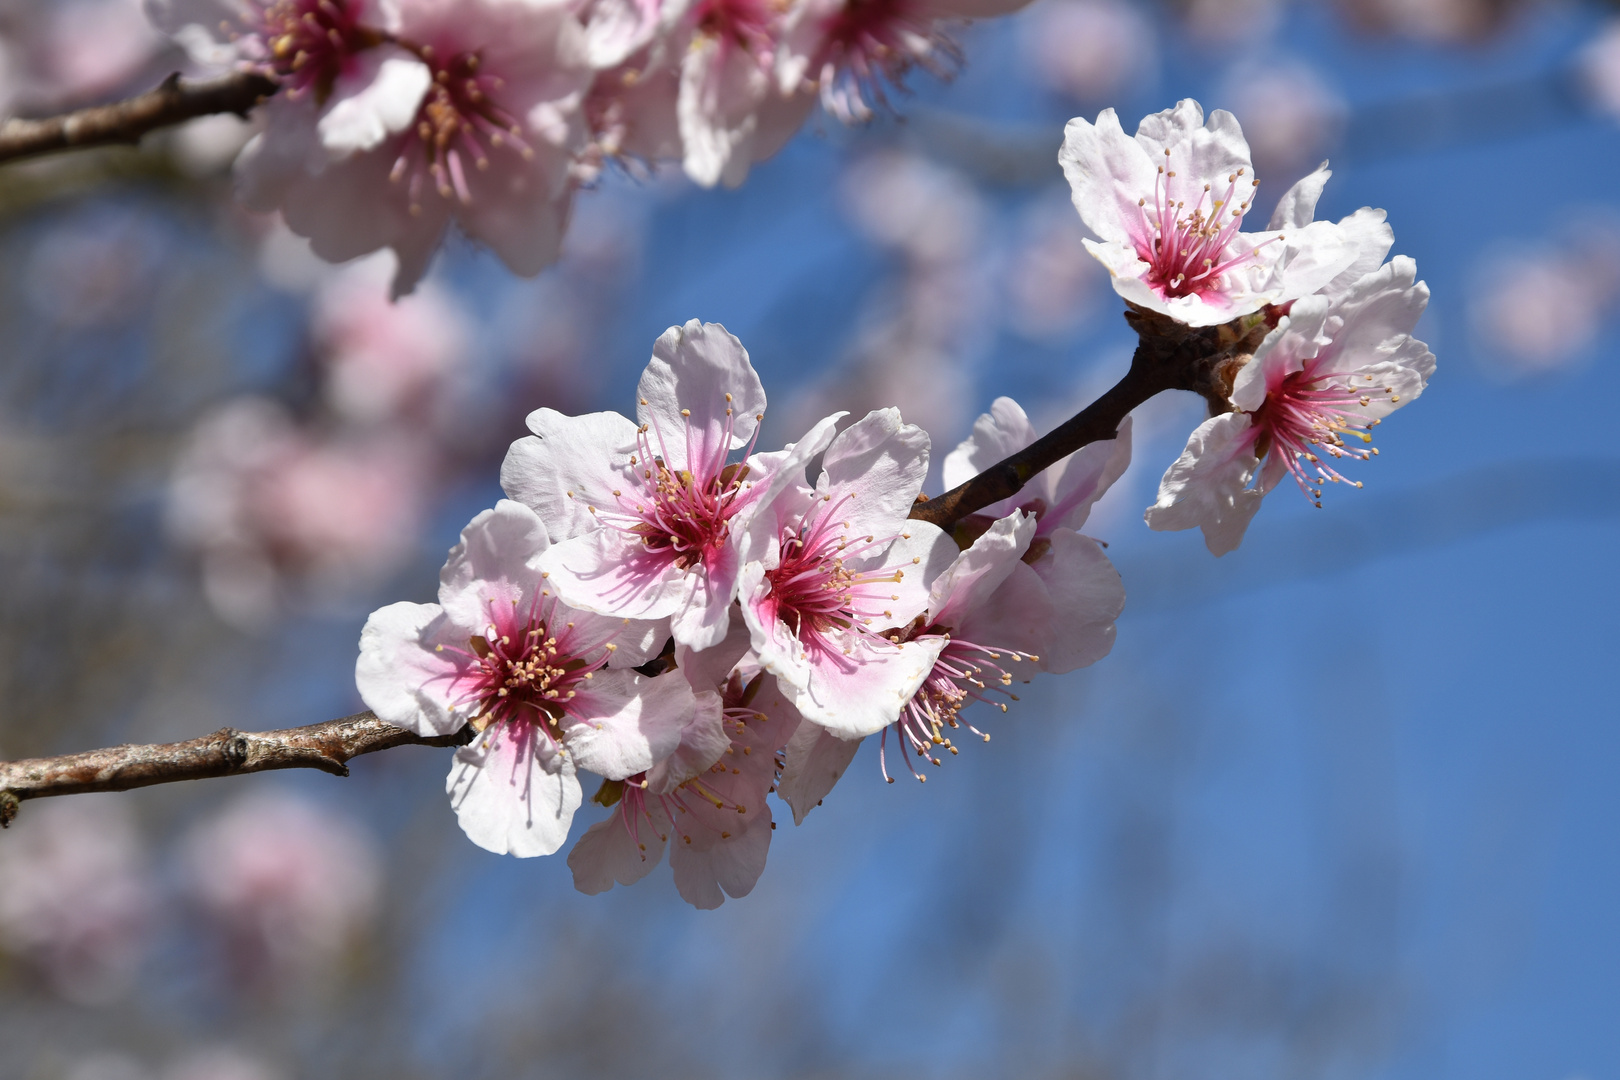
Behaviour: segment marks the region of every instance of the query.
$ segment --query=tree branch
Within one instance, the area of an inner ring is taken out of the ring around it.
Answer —
[[[186,80],[173,73],[157,88],[124,101],[81,109],[54,117],[36,120],[11,118],[0,124],[0,163],[70,149],[109,144],[136,144],[148,132],[206,115],[230,113],[245,117],[249,110],[278,91],[277,82],[257,72],[236,72],[213,79],[200,81]]]
[[[227,728],[203,737],[177,743],[122,746],[57,757],[0,762],[0,826],[9,825],[24,799],[104,791],[118,791],[165,783],[292,768],[312,768],[347,777],[347,761],[357,756],[404,745],[458,746],[470,741],[471,727],[453,735],[426,738],[386,723],[369,712],[298,728],[254,733]]]
[[[1037,474],[1090,443],[1115,437],[1120,423],[1135,408],[1164,390],[1179,389],[1199,393],[1209,401],[1213,413],[1229,410],[1231,360],[1253,349],[1267,325],[1265,321],[1241,338],[1233,326],[1190,328],[1155,313],[1132,306],[1124,315],[1140,338],[1127,374],[1093,403],[1046,435],[942,495],[916,504],[909,516],[951,530],[960,521],[1016,493]]]
[[[288,768],[314,768],[341,776],[349,775],[346,763],[355,756],[404,745],[459,746],[472,740],[471,726],[454,735],[425,738],[388,724],[369,712],[299,728],[250,734],[227,728],[197,739],[162,745],[129,745],[59,757],[0,762],[0,826],[9,824],[24,799],[99,791],[114,791],[165,783]],[[1140,338],[1128,373],[1099,399],[1048,434],[944,495],[917,504],[909,516],[950,529],[992,504],[1015,495],[1031,477],[1088,444],[1113,437],[1128,412],[1165,389],[1198,392],[1209,401],[1212,414],[1228,410],[1231,381],[1237,367],[1276,321],[1276,312],[1268,308],[1263,317],[1209,328],[1189,328],[1161,315],[1132,306],[1124,315]],[[0,161],[4,156],[4,137],[12,122],[0,129]]]

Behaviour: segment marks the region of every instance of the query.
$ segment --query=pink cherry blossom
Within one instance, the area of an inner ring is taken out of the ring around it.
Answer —
[[[571,203],[573,155],[583,148],[585,132],[579,106],[590,80],[582,29],[564,0],[399,0],[397,29],[384,44],[362,54],[355,92],[323,106],[307,103],[303,123],[270,123],[239,159],[240,193],[250,208],[281,210],[289,226],[326,259],[340,262],[387,246],[400,259],[392,294],[406,294],[420,281],[451,222],[492,249],[516,274],[533,275],[556,260]]]
[[[559,541],[542,562],[562,600],[581,609],[639,619],[671,619],[675,641],[701,650],[724,639],[740,567],[738,540],[769,480],[768,456],[750,457],[747,463],[727,461],[733,451],[751,446],[766,405],[764,390],[740,342],[720,325],[692,321],[664,332],[638,385],[637,423],[611,411],[573,418],[544,408],[528,417],[534,435],[514,442],[501,471],[506,493],[535,509]]]
[[[1185,450],[1161,480],[1158,501],[1145,512],[1148,525],[1161,531],[1201,527],[1210,551],[1219,556],[1236,548],[1265,494],[1287,474],[1318,507],[1325,482],[1349,482],[1332,463],[1375,457],[1371,432],[1384,417],[1419,396],[1436,367],[1433,354],[1411,333],[1428,300],[1428,287],[1415,279],[1415,262],[1399,255],[1336,299],[1318,295],[1300,299],[1237,375],[1231,399],[1235,410],[1207,420],[1192,433]]]
[[[1008,14],[1023,7],[1029,0],[799,0],[790,16],[777,72],[784,93],[796,93],[805,82],[818,85],[824,109],[845,123],[864,122],[889,105],[885,83],[898,87],[911,67],[921,67],[940,78],[949,78],[961,66],[961,53],[946,31],[952,21]]]
[[[111,796],[81,796],[32,804],[0,845],[0,947],[35,966],[55,991],[71,1000],[88,1003],[108,1000],[129,989],[146,948],[156,902],[140,837],[123,804]]]
[[[1217,325],[1317,291],[1348,267],[1355,256],[1338,226],[1318,221],[1256,234],[1241,231],[1259,181],[1253,177],[1248,146],[1233,115],[1217,109],[1206,124],[1200,104],[1187,98],[1172,109],[1144,118],[1134,138],[1125,135],[1113,110],[1103,110],[1094,125],[1079,117],[1069,122],[1059,156],[1079,215],[1100,240],[1085,240],[1086,247],[1111,272],[1116,292],[1132,303],[1194,326]]]
[[[749,893],[763,870],[774,825],[766,796],[773,789],[780,766],[779,754],[801,719],[770,676],[747,656],[748,629],[738,620],[723,644],[700,653],[678,647],[676,662],[700,698],[718,696],[719,709],[704,712],[685,730],[678,751],[645,775],[603,785],[595,800],[613,808],[610,817],[587,830],[568,857],[578,889],[591,894],[642,879],[659,862],[665,843],[670,842],[670,863],[677,889],[690,904],[703,909],[718,907],[727,895],[737,898]]]
[[[397,603],[373,612],[362,633],[356,680],[363,700],[384,720],[424,735],[452,733],[470,723],[478,733],[473,743],[458,752],[446,786],[463,829],[474,843],[491,851],[526,857],[553,853],[564,842],[582,794],[575,770],[582,768],[618,781],[646,771],[674,752],[699,705],[684,678],[648,678],[627,669],[655,654],[667,634],[663,624],[600,616],[570,608],[554,596],[538,563],[550,542],[540,518],[522,504],[504,500],[472,519],[442,570],[438,604]]]
[[[1081,533],[1093,507],[1130,465],[1132,420],[1127,416],[1114,439],[1091,444],[1032,478],[1016,496],[993,505],[959,525],[969,537],[1020,510],[1034,518],[1033,535],[1004,581],[986,601],[971,608],[973,638],[1006,650],[1018,650],[1035,656],[1026,669],[1060,674],[1096,662],[1112,650],[1115,622],[1126,600],[1121,581],[1099,542]],[[971,435],[946,458],[943,471],[944,485],[951,488],[1035,441],[1037,434],[1020,405],[1004,396],[976,421]]]
[[[363,261],[343,269],[319,292],[310,330],[327,372],[324,388],[328,400],[343,417],[365,424],[428,416],[451,375],[466,364],[471,330],[466,315],[449,291],[426,284],[409,298],[391,303],[380,286],[379,271],[385,272],[386,257]]]
[[[375,843],[348,817],[283,791],[244,796],[196,827],[184,843],[189,889],[195,901],[224,938],[231,967],[237,976],[253,982],[317,973],[331,966],[345,947],[353,944],[374,912],[378,898],[380,871]]]
[[[953,556],[955,547],[938,527],[907,519],[928,469],[928,438],[920,429],[903,423],[896,409],[877,410],[833,438],[831,417],[787,451],[762,508],[744,536],[739,598],[760,666],[775,676],[784,694],[805,718],[849,739],[875,733],[894,721],[933,666],[944,641],[895,642],[886,632],[906,626],[927,608],[927,583]],[[814,490],[797,480],[804,463],[824,446],[823,471]]]
[[[739,186],[753,163],[773,155],[799,128],[814,102],[812,94],[778,91],[773,74],[783,25],[782,6],[770,0],[695,0],[664,5],[659,12],[659,36],[598,77],[586,106],[599,155],[626,155],[642,159],[679,158],[688,177],[702,186]],[[597,50],[607,57],[622,50],[624,43],[641,43],[644,35],[620,30],[607,33],[608,44]]]

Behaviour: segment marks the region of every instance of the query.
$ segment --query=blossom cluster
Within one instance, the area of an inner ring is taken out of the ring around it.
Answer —
[[[568,860],[578,888],[591,894],[644,878],[667,848],[678,891],[699,908],[749,893],[763,869],[774,825],[767,795],[777,793],[800,822],[844,774],[862,739],[880,736],[879,768],[890,777],[890,749],[919,781],[967,736],[990,738],[962,713],[978,701],[1005,709],[1013,682],[1084,667],[1109,653],[1126,595],[1101,543],[1082,532],[1093,507],[1130,465],[1131,421],[1030,478],[1015,495],[961,516],[946,529],[912,516],[929,470],[930,436],[888,407],[855,419],[833,412],[781,450],[758,448],[767,395],[743,345],[722,327],[693,320],[660,336],[637,388],[634,418],[613,411],[574,416],[538,408],[500,469],[506,498],[470,521],[442,570],[437,604],[397,603],[373,612],[361,635],[356,683],[378,717],[427,737],[471,731],[446,784],[462,829],[482,848],[520,856],[548,855],[563,847],[585,795],[580,772],[601,778],[592,798],[609,813],[577,839]],[[1070,123],[1060,157],[1095,254],[1131,306],[1185,336],[1218,327],[1222,399],[1166,474],[1147,520],[1154,529],[1201,527],[1216,554],[1235,548],[1265,493],[1287,474],[1315,501],[1324,482],[1344,479],[1330,461],[1370,457],[1370,429],[1424,388],[1435,359],[1410,333],[1428,297],[1409,258],[1384,259],[1394,239],[1381,211],[1364,209],[1336,223],[1311,220],[1328,172],[1325,165],[1286,193],[1265,233],[1243,232],[1255,185],[1247,146],[1234,118],[1185,100],[1126,137],[1112,111]],[[1038,434],[1020,405],[1002,396],[943,461],[943,483],[955,489],[1033,445]]]
[[[1113,109],[1104,110],[1094,124],[1079,117],[1069,122],[1059,157],[1082,221],[1098,238],[1084,244],[1109,271],[1116,292],[1134,307],[1190,328],[1219,327],[1237,342],[1260,340],[1252,352],[1236,352],[1220,373],[1224,398],[1189,438],[1186,449],[1165,474],[1145,521],[1155,530],[1202,528],[1209,550],[1220,556],[1236,548],[1265,494],[1287,475],[1319,507],[1323,484],[1350,482],[1337,465],[1378,455],[1371,434],[1387,415],[1419,396],[1435,368],[1435,357],[1412,333],[1430,295],[1410,257],[1386,258],[1395,238],[1382,210],[1364,207],[1337,222],[1313,220],[1317,203],[1331,174],[1326,162],[1282,194],[1264,232],[1243,231],[1258,188],[1250,152],[1235,116],[1217,109],[1206,120],[1199,104],[1189,99],[1142,121],[1134,138],[1125,134]]]
[[[843,122],[868,120],[913,66],[949,76],[960,60],[948,32],[951,22],[1014,11],[1028,0],[470,0],[146,0],[151,19],[207,66],[252,69],[275,79],[282,89],[264,106],[265,126],[238,159],[239,194],[254,209],[275,210],[325,258],[338,262],[388,246],[399,256],[393,294],[408,293],[420,280],[451,223],[488,246],[516,273],[533,275],[557,259],[575,191],[609,164],[679,160],[690,179],[704,186],[741,184],[753,163],[774,154],[802,124],[817,102]]]
[[[839,430],[845,414],[830,415],[782,450],[757,448],[767,396],[742,344],[721,326],[693,321],[662,334],[639,384],[634,419],[611,411],[575,417],[540,408],[502,466],[506,500],[472,520],[442,571],[438,604],[397,603],[374,613],[363,631],[356,677],[364,700],[380,717],[427,736],[474,726],[478,737],[457,754],[447,789],[464,830],[481,847],[517,855],[546,855],[562,847],[583,797],[580,770],[603,778],[593,798],[612,812],[580,837],[570,858],[578,887],[592,893],[645,876],[668,843],[677,886],[690,902],[708,908],[749,891],[762,870],[773,824],[766,796],[777,789],[799,819],[831,789],[865,736],[881,735],[885,773],[893,747],[910,770],[958,749],[964,708],[1040,671],[1067,671],[1106,655],[1125,595],[1099,543],[1079,533],[1091,506],[1128,464],[1130,433],[1086,449],[1010,502],[974,517],[955,536],[909,516],[929,470],[930,438],[891,409],[877,410]],[[1035,437],[1020,407],[1004,398],[944,464],[947,483]]]

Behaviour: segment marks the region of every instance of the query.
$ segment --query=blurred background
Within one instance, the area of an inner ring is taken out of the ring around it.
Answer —
[[[1127,125],[1185,95],[1237,112],[1255,152],[1262,209],[1325,156],[1335,169],[1320,216],[1381,205],[1435,296],[1419,330],[1441,360],[1428,394],[1380,431],[1381,455],[1316,510],[1284,488],[1268,500],[1240,552],[1215,561],[1195,534],[1150,534],[1139,516],[1202,410],[1190,396],[1153,400],[1136,417],[1136,461],[1087,526],[1108,543],[1130,594],[1114,654],[1092,669],[1039,683],[927,783],[883,784],[869,745],[830,799],[797,829],[781,811],[767,871],[753,895],[701,913],[680,902],[665,870],[596,899],[575,894],[564,859],[499,859],[464,841],[441,790],[450,752],[412,747],[358,760],[352,777],[267,775],[29,804],[0,842],[0,1079],[291,1080],[307,1077],[965,1077],[1609,1080],[1620,1076],[1620,717],[1614,701],[1620,618],[1620,455],[1610,441],[1620,386],[1613,342],[1620,273],[1620,21],[1601,5],[1503,0],[1186,1],[1038,0],[1020,15],[965,30],[957,79],[915,78],[898,116],[853,131],[819,119],[736,192],[695,190],[673,170],[638,179],[615,173],[581,198],[563,264],[526,282],[466,243],[451,244],[418,294],[390,308],[384,261],[329,268],[278,223],[232,204],[228,164],[252,127],[214,117],[131,150],[81,154],[0,171],[0,758],[313,722],[360,709],[351,674],[360,624],[379,603],[433,598],[438,565],[466,519],[498,498],[497,464],[531,408],[626,410],[655,336],[691,316],[723,322],[746,343],[771,395],[766,441],[790,440],[824,412],[896,404],[946,452],[998,394],[1014,395],[1048,428],[1119,377],[1134,344],[1101,269],[1087,256],[1055,157],[1065,119],[1115,105]],[[34,115],[147,87],[179,62],[127,0],[5,0],[0,5],[0,109]]]

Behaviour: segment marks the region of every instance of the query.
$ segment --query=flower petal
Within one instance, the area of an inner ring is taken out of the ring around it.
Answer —
[[[1157,502],[1145,512],[1145,521],[1154,530],[1180,530],[1197,526],[1203,529],[1208,549],[1218,556],[1236,549],[1264,494],[1246,487],[1259,464],[1254,454],[1250,418],[1245,414],[1226,414],[1206,420],[1190,435],[1186,448],[1162,478]]]
[[[582,689],[568,706],[568,719],[562,727],[569,757],[580,767],[609,779],[623,779],[651,768],[678,748],[684,730],[699,706],[687,681],[674,672],[653,679],[626,670],[598,670],[586,691]]]
[[[720,324],[694,321],[666,330],[655,343],[653,355],[638,384],[637,421],[651,426],[651,438],[672,470],[686,469],[706,478],[719,472],[729,451],[747,445],[767,404],[764,389],[743,345]]]
[[[572,760],[553,751],[547,738],[526,722],[504,722],[490,725],[473,744],[458,749],[446,789],[463,831],[476,845],[498,854],[528,857],[552,854],[566,841],[572,818],[583,798]]]
[[[467,665],[460,650],[468,648],[468,633],[448,619],[439,605],[398,602],[372,612],[362,631],[356,668],[356,684],[363,701],[381,720],[424,736],[446,735],[460,730],[476,707],[476,703],[460,705],[457,687]]]
[[[515,440],[508,452],[501,468],[501,484],[508,496],[529,506],[541,516],[554,540],[565,540],[600,527],[589,510],[590,505],[616,506],[614,491],[627,489],[630,477],[628,459],[636,451],[636,425],[626,417],[610,411],[571,417],[544,407],[528,415],[527,424],[536,435]]]
[[[801,724],[787,744],[784,769],[778,785],[778,794],[792,808],[795,824],[801,824],[811,809],[819,805],[848,768],[861,744],[861,739],[841,739],[823,726],[812,724]]]

